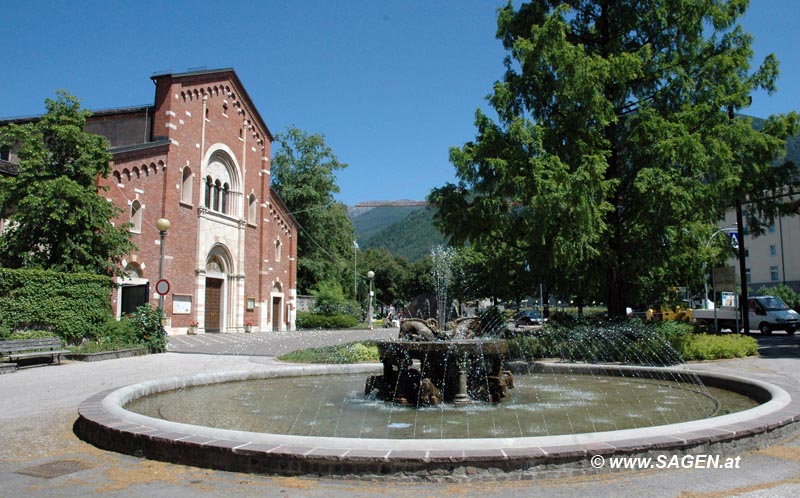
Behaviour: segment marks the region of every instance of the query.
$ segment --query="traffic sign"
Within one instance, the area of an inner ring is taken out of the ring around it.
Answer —
[[[731,242],[732,247],[737,250],[738,250],[739,246],[739,243],[738,232],[730,232],[729,234]]]
[[[160,296],[164,296],[169,293],[170,287],[168,280],[164,279],[162,279],[156,282],[156,293],[160,295]]]

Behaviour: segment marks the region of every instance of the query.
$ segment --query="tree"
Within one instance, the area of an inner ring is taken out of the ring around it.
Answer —
[[[410,277],[409,272],[409,263],[403,258],[392,255],[386,248],[368,249],[360,254],[358,259],[359,273],[362,277],[362,282],[366,282],[366,273],[373,270],[375,274],[373,284],[376,302],[386,305],[392,305],[396,303],[411,300],[415,296],[408,296],[404,294],[406,283]]]
[[[757,89],[774,90],[778,71],[775,56],[768,56],[759,68],[751,70],[751,38],[736,23],[748,4],[741,0],[660,0],[638,1],[542,0],[514,8],[510,3],[498,12],[498,36],[509,53],[504,81],[496,83],[489,101],[497,113],[496,122],[480,111],[476,113],[477,138],[450,152],[459,182],[435,189],[428,198],[439,206],[437,222],[456,244],[470,240],[498,241],[522,256],[559,290],[579,294],[585,299],[600,291],[612,315],[623,316],[627,305],[658,299],[672,286],[701,282],[702,247],[727,209],[746,197],[764,199],[748,211],[748,225],[756,231],[778,213],[772,194],[790,185],[795,165],[774,166],[773,162],[782,155],[786,138],[797,129],[797,115],[772,116],[758,132],[740,112],[750,104],[750,94]]]
[[[0,265],[11,268],[35,268],[66,272],[84,272],[107,274],[119,272],[119,264],[123,256],[135,250],[127,224],[115,226],[111,223],[122,212],[98,193],[97,179],[109,176],[111,155],[107,152],[108,144],[104,137],[84,132],[85,123],[91,113],[81,109],[78,99],[64,91],[59,91],[55,100],[47,99],[45,103],[47,111],[39,120],[23,125],[11,124],[0,130],[0,140],[4,145],[17,147],[19,162],[18,175],[0,180],[0,213],[9,213],[7,228],[0,238]]]
[[[340,163],[331,149],[325,143],[324,136],[319,134],[310,135],[292,126],[275,138],[280,148],[274,155],[272,165],[272,186],[282,199],[301,227],[298,239],[298,287],[305,293],[323,281],[338,281],[344,289],[348,289],[346,275],[351,259],[354,230],[344,205],[335,201],[333,195],[339,192],[334,173],[348,166],[344,163]]]

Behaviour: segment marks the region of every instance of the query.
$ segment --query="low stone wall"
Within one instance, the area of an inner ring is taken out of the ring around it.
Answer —
[[[565,365],[535,365],[534,370],[540,369],[590,374],[597,369],[606,375],[615,370],[635,371],[646,376],[696,374],[709,384],[724,385],[740,392],[752,392],[756,398],[768,398],[763,404],[742,412],[677,424],[626,430],[557,436],[486,439],[434,439],[400,440],[290,436],[218,429],[165,421],[136,414],[121,408],[129,401],[153,393],[200,384],[249,379],[339,373],[366,373],[380,371],[380,365],[362,365],[303,367],[277,367],[263,371],[208,374],[152,381],[94,395],[81,404],[75,430],[80,437],[101,448],[153,459],[220,470],[285,475],[307,475],[366,480],[419,481],[423,480],[452,482],[496,480],[522,480],[611,471],[592,467],[591,457],[617,455],[651,457],[662,455],[709,454],[730,455],[765,446],[798,430],[800,423],[800,407],[791,405],[792,397],[800,400],[800,392],[791,392],[771,384],[724,375],[692,372],[686,370],[569,364]]]
[[[137,356],[145,355],[147,352],[146,348],[134,348],[130,349],[91,353],[68,353],[65,358],[76,361],[87,361],[85,362],[99,361]]]

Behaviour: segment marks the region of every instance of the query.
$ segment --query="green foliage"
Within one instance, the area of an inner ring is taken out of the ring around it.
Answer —
[[[110,316],[106,321],[101,329],[90,340],[83,343],[74,350],[78,352],[88,353],[124,349],[128,349],[134,347],[141,347],[143,338],[137,335],[137,329],[133,321],[129,317],[124,317],[118,321]]]
[[[166,351],[167,341],[167,335],[162,325],[161,316],[161,310],[146,304],[138,308],[130,317],[131,322],[135,333],[136,343],[145,346],[150,353],[161,353]]]
[[[375,302],[387,304],[393,304],[399,301],[408,301],[417,295],[406,292],[410,289],[409,282],[412,277],[412,265],[404,258],[395,256],[386,249],[368,249],[359,253],[358,262],[359,275],[365,276],[370,270],[374,271],[373,289],[375,293]],[[365,298],[364,307],[367,307],[366,298],[368,294],[368,281],[363,279],[364,288],[358,293]]]
[[[740,358],[750,356],[754,356],[758,354],[758,344],[756,339],[751,337],[735,334],[723,335],[696,334],[686,336],[682,342],[681,347],[681,353],[685,360],[689,361],[696,360],[709,360],[735,358]]]
[[[296,319],[296,327],[299,329],[321,329],[325,330],[353,328],[358,325],[359,320],[353,316],[348,314],[336,314],[332,315],[302,312],[298,312]]]
[[[692,360],[705,360],[751,356],[757,354],[757,340],[746,336],[697,334],[693,325],[685,322],[668,321],[647,323],[637,320],[612,321],[583,319],[571,321],[569,326],[562,325],[566,320],[557,325],[549,325],[539,331],[514,336],[508,339],[509,358],[531,360],[537,358],[560,358],[567,361],[597,363],[616,363],[650,365],[669,365]]]
[[[526,336],[512,339],[510,343],[519,342],[512,347],[515,354],[540,354],[546,357],[555,357],[574,362],[605,363],[618,363],[646,365],[670,365],[682,362],[680,356],[669,344],[656,328],[637,320],[594,322],[584,321],[572,327],[550,326],[530,337]]]
[[[120,271],[119,266],[122,257],[134,250],[127,224],[112,224],[122,211],[97,192],[97,177],[108,177],[111,157],[107,151],[108,143],[102,136],[85,133],[84,128],[89,112],[81,109],[78,100],[64,91],[59,91],[56,100],[46,99],[47,113],[38,120],[24,125],[11,124],[0,129],[0,144],[18,146],[19,168],[18,176],[0,177],[0,213],[10,213],[6,230],[0,237],[0,265],[11,268],[35,268],[66,272],[85,272],[108,275]]]
[[[423,209],[418,206],[379,206],[352,216],[352,220],[355,232],[360,245],[365,248],[370,247],[376,247],[369,244],[370,240],[393,225],[400,223],[411,215]]]
[[[271,173],[272,186],[301,226],[301,233],[298,239],[298,288],[303,292],[307,292],[319,282],[334,280],[346,283],[346,270],[351,269],[354,234],[353,227],[345,206],[334,199],[333,195],[340,190],[336,184],[335,172],[348,166],[344,163],[339,162],[331,148],[326,145],[323,136],[319,134],[310,135],[291,125],[286,132],[276,136],[276,142],[279,146],[273,157]]]
[[[54,337],[53,332],[46,330],[22,330],[11,333],[4,337],[0,337],[0,340],[19,340],[40,339]]]
[[[613,3],[579,0],[572,2],[507,3],[498,13],[498,36],[508,53],[503,81],[496,83],[490,100],[498,119],[476,112],[477,138],[450,152],[458,181],[433,190],[428,199],[439,207],[435,221],[454,243],[483,243],[498,250],[516,271],[528,262],[532,281],[544,283],[553,293],[606,302],[611,316],[624,316],[626,306],[656,300],[674,286],[701,287],[703,262],[724,257],[720,246],[697,252],[735,199],[760,198],[749,205],[747,225],[756,234],[777,214],[775,194],[791,183],[796,170],[792,164],[775,164],[785,153],[785,140],[796,133],[798,114],[769,117],[759,131],[737,112],[749,106],[753,91],[774,89],[778,62],[769,55],[758,68],[751,68],[751,39],[738,24],[746,3],[714,0],[699,2],[653,1],[643,10],[640,3],[628,0]]]
[[[382,230],[376,231],[366,237],[358,239],[362,248],[386,248],[392,255],[402,257],[410,261],[415,261],[430,254],[432,248],[446,243],[445,237],[436,227],[433,221],[435,208],[417,208],[404,218],[394,223],[387,223]],[[358,227],[355,232],[361,237]],[[359,218],[355,218],[354,223],[358,222]],[[374,208],[373,211],[385,208]]]
[[[762,287],[757,291],[757,295],[762,296],[770,295],[779,297],[790,307],[797,306],[800,302],[800,294],[796,293],[791,287],[782,284],[771,287]]]
[[[32,329],[50,330],[69,343],[76,343],[85,337],[94,335],[103,325],[110,314],[109,294],[112,283],[110,278],[98,275],[61,273],[39,270],[15,270],[0,268],[0,323],[11,330]]]
[[[321,315],[335,315],[340,314],[349,315],[355,317],[360,317],[362,313],[360,306],[354,301],[346,299],[341,286],[338,282],[328,281],[318,282],[316,288],[310,292],[315,298],[315,306],[314,313]]]
[[[313,348],[295,351],[279,357],[278,359],[282,361],[301,363],[321,363],[344,364],[354,363],[375,362],[379,361],[378,351],[376,345],[372,342],[355,342],[350,343],[324,347],[320,348]]]

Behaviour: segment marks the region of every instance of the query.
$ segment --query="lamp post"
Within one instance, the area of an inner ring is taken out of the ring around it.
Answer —
[[[369,282],[369,289],[368,312],[368,320],[369,330],[373,330],[373,323],[372,325],[373,318],[372,303],[373,293],[374,295],[373,288],[373,281],[375,274],[373,271],[368,271],[367,275]]]
[[[715,236],[721,233],[730,233],[738,230],[738,225],[735,224],[729,227],[721,228],[714,232],[709,238],[706,245],[706,250],[707,250]],[[718,332],[717,313],[715,283],[715,278],[713,270],[712,273],[712,291],[714,299],[714,332]],[[704,268],[704,297],[705,301],[704,306],[707,310],[708,297],[707,278],[705,272],[705,260],[703,264]]]
[[[359,249],[358,243],[354,239],[353,243],[354,251],[354,299],[358,301],[357,286],[357,253]]]
[[[165,218],[159,218],[156,223],[156,227],[159,231],[160,237],[160,256],[159,277],[160,281],[164,279],[165,246],[165,239],[170,226],[170,221]],[[159,301],[159,306],[161,311],[162,319],[165,315],[164,308],[164,296],[160,294]]]

